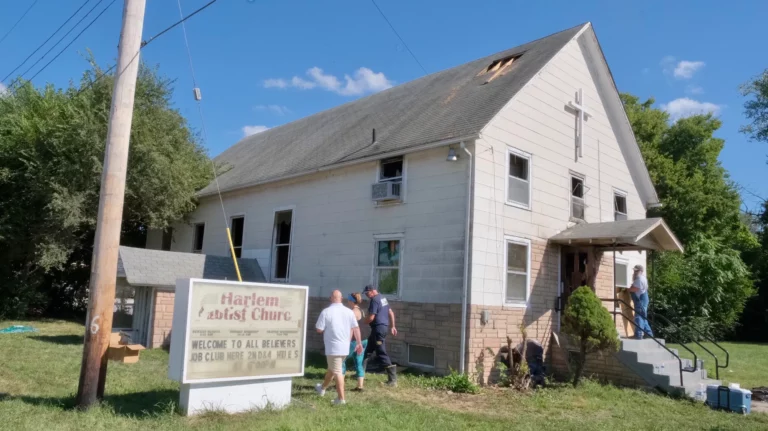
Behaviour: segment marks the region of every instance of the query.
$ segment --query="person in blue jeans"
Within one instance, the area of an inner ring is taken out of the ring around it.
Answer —
[[[364,352],[367,347],[368,340],[363,340],[362,343],[363,350],[358,355],[355,351],[356,346],[356,342],[353,338],[350,343],[350,348],[349,353],[343,362],[342,367],[342,375],[346,374],[348,360],[353,359],[356,371],[357,386],[352,391],[362,392],[364,389],[365,368],[363,364],[364,356]],[[359,305],[362,301],[362,295],[359,293],[351,293],[347,298],[347,305],[354,312],[356,320],[359,321],[365,316]]]
[[[648,282],[644,273],[644,269],[642,265],[636,265],[634,269],[632,286],[628,289],[631,294],[634,306],[635,336],[636,339],[643,339],[645,334],[653,338],[653,333],[648,321],[647,316],[649,303],[648,288]]]

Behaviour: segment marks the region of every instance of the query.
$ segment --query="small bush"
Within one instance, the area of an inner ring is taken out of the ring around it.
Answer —
[[[576,367],[574,374],[573,386],[577,386],[581,378],[587,354],[600,351],[617,351],[619,346],[618,334],[613,320],[607,309],[603,307],[601,302],[589,286],[581,286],[571,294],[564,314],[563,325],[563,332],[572,337],[574,342],[578,345],[579,351],[578,355],[574,362]]]
[[[480,391],[479,386],[473,382],[468,374],[461,374],[453,370],[449,375],[440,377],[436,376],[429,377],[425,376],[416,377],[412,381],[414,385],[428,388],[442,390],[448,390],[457,393],[464,393],[475,394]]]

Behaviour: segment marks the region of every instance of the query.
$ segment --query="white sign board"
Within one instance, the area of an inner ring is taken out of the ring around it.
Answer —
[[[210,408],[238,411],[258,407],[266,402],[273,406],[285,405],[285,389],[289,402],[291,377],[304,375],[308,289],[306,286],[260,283],[249,283],[196,279],[178,280],[175,293],[169,377],[182,383],[182,402],[199,399]],[[234,397],[239,407],[231,407],[232,400],[206,398],[205,394],[220,398]],[[265,399],[264,394],[257,392],[269,392],[281,399]],[[231,392],[237,388],[243,389],[251,395]],[[194,412],[194,406],[186,406],[185,410]],[[198,392],[185,394],[184,389]]]

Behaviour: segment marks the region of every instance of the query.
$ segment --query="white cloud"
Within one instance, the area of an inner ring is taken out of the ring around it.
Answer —
[[[366,67],[362,67],[356,70],[352,75],[345,74],[343,78],[343,82],[337,77],[330,74],[326,74],[320,67],[313,67],[307,70],[306,75],[311,79],[306,79],[296,76],[289,81],[281,78],[264,80],[264,86],[267,88],[283,88],[292,87],[300,89],[310,89],[319,88],[346,96],[360,95],[368,93],[373,93],[387,89],[393,86],[393,82],[386,77],[383,72],[377,73]]]
[[[675,67],[673,71],[673,77],[680,79],[688,79],[692,78],[697,71],[705,66],[705,63],[702,61],[691,61],[681,60]]]
[[[279,115],[284,115],[292,111],[287,107],[282,105],[258,105],[253,108],[262,111],[270,111],[275,113]]]
[[[724,106],[708,102],[701,102],[686,97],[673,100],[666,104],[661,105],[662,109],[669,113],[672,120],[676,120],[694,115],[710,113],[716,115],[721,111]]]
[[[243,126],[242,131],[245,137],[250,136],[255,134],[260,133],[269,129],[269,127],[261,125],[252,125],[248,126]]]
[[[691,84],[686,87],[686,91],[687,93],[696,95],[704,93],[704,89],[702,87],[697,85]]]
[[[289,84],[285,80],[281,79],[268,79],[264,81],[264,87],[267,88],[286,88]]]
[[[1,81],[0,83],[0,95],[3,95],[7,93],[7,88]]]

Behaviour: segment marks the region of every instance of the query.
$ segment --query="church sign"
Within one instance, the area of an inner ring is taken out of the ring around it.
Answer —
[[[178,281],[175,294],[169,374],[171,378],[182,383],[182,393],[186,386],[195,389],[196,384],[220,383],[221,386],[242,381],[250,384],[288,382],[288,395],[290,399],[290,378],[304,374],[305,337],[308,291],[306,286],[298,286],[262,283],[246,283],[212,280],[188,279]]]

